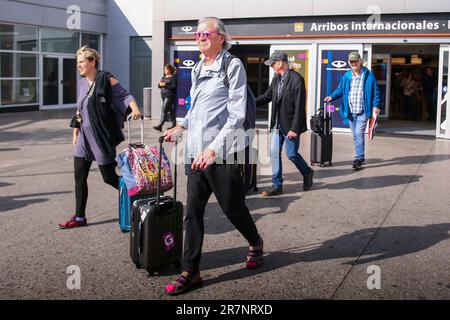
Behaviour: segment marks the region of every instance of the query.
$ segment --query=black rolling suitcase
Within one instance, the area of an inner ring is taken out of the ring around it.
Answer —
[[[311,118],[311,144],[310,153],[311,165],[319,164],[322,168],[327,161],[330,166],[332,165],[332,152],[333,146],[332,125],[331,112],[328,110],[327,112],[327,105],[325,102],[323,111],[320,110],[318,113]]]
[[[139,200],[134,202],[132,213],[132,223],[130,237],[130,254],[133,261],[137,267],[143,267],[148,271],[149,275],[153,275],[157,271],[162,268],[173,263],[178,269],[181,264],[183,237],[183,204],[176,200],[177,172],[175,159],[174,170],[174,197],[161,197],[160,188],[160,172],[158,172],[158,185],[156,198],[149,201],[143,200]],[[163,136],[160,139],[160,150],[162,150]],[[161,154],[159,160],[161,164]]]

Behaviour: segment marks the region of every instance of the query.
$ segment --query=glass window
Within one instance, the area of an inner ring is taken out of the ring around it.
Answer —
[[[37,87],[38,80],[0,80],[1,101],[1,105],[22,104],[32,104],[38,102]]]
[[[38,51],[38,27],[26,26],[12,25],[0,24],[0,49],[5,50],[32,51]]]
[[[37,68],[38,64],[37,55],[35,54],[13,53],[0,53],[0,78],[26,77],[37,77]]]
[[[99,51],[100,43],[100,36],[96,34],[94,34],[82,33],[81,47],[82,46],[87,45],[87,46],[96,50]]]
[[[75,54],[79,46],[80,37],[80,33],[78,32],[63,30],[41,28],[41,52],[47,52],[68,53]]]

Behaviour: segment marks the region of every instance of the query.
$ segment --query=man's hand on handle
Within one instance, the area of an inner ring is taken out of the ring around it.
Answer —
[[[329,96],[328,96],[324,98],[324,102],[331,102],[332,100],[333,99]]]
[[[175,142],[182,134],[182,132],[186,129],[179,124],[174,127],[174,128],[167,130],[163,133],[165,143],[166,142]]]

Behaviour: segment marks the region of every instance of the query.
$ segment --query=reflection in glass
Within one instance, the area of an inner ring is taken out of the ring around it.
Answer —
[[[79,43],[80,33],[71,31],[64,30],[41,28],[41,52],[47,52],[70,53],[74,54],[79,47]]]
[[[76,70],[76,59],[63,59],[63,77],[62,81],[63,87],[63,104],[72,104],[76,103],[76,89],[77,85]]]
[[[37,87],[38,80],[1,80],[0,88],[1,94],[1,105],[31,104],[38,102]]]
[[[35,54],[13,53],[0,53],[0,77],[4,78],[23,77],[37,77],[38,72],[36,67],[38,66],[37,59],[38,56]]]
[[[59,71],[58,66],[58,58],[51,58],[45,57],[43,61],[43,105],[58,105],[59,103],[58,76]]]
[[[96,34],[94,34],[82,33],[81,46],[87,45],[87,46],[96,50],[99,51],[100,43],[100,36]]]
[[[38,51],[38,27],[26,26],[14,25],[0,24],[0,49],[3,50],[31,51]]]

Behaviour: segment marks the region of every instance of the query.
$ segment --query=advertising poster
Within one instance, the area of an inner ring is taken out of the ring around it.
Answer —
[[[316,107],[323,107],[323,101],[325,97],[330,95],[338,86],[342,77],[346,71],[350,70],[350,66],[348,64],[348,55],[352,50],[323,50],[321,57],[321,88],[320,101],[321,105]],[[328,109],[331,111],[333,128],[348,128],[348,120],[343,118],[342,113],[342,99],[336,99],[331,102]]]
[[[308,65],[309,51],[307,50],[286,50],[282,52],[285,52],[288,56],[288,61],[292,63],[293,65],[293,69],[297,72],[302,75],[305,80],[305,85],[307,90],[308,88]]]
[[[191,72],[194,66],[200,59],[200,51],[189,51],[175,50],[174,53],[174,65],[177,70],[177,91],[175,103],[175,112],[177,118],[183,118],[187,113],[190,107],[190,100],[191,78]]]

